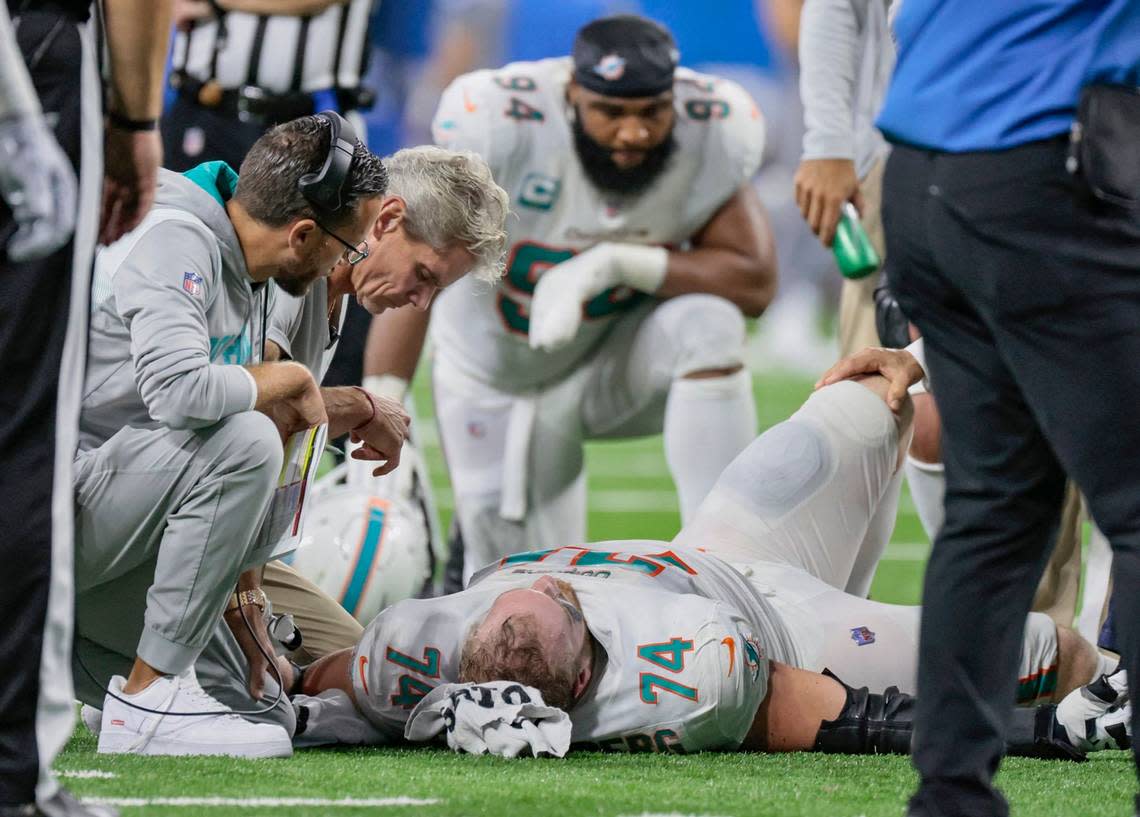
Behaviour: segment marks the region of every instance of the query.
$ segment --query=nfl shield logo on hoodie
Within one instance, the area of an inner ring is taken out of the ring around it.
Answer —
[[[200,299],[203,297],[203,277],[196,273],[188,271],[184,273],[182,288],[191,295]]]

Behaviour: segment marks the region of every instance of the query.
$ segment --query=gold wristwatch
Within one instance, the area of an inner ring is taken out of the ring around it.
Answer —
[[[226,612],[236,610],[241,607],[252,606],[256,606],[263,612],[266,608],[268,600],[264,591],[260,588],[256,588],[252,590],[243,590],[232,594],[226,608]]]

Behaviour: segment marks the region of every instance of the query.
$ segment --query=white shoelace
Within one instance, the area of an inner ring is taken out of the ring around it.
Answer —
[[[203,710],[217,712],[216,717],[228,720],[244,720],[241,716],[228,711],[230,708],[219,701],[204,690],[193,675],[184,675],[176,678],[179,688],[190,698],[200,705]]]

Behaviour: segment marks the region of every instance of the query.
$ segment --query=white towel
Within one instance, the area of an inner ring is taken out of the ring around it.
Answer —
[[[414,741],[428,741],[445,732],[449,747],[458,752],[513,757],[522,754],[564,756],[570,745],[571,721],[563,710],[545,705],[539,690],[513,682],[496,681],[482,684],[465,683],[441,685],[426,695],[413,710],[405,728],[405,738]]]

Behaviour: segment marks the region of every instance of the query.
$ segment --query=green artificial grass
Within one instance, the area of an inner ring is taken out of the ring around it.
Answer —
[[[308,750],[286,760],[245,761],[215,758],[154,758],[95,755],[93,738],[81,728],[57,764],[60,770],[98,770],[116,775],[113,779],[65,779],[68,786],[83,797],[148,799],[185,797],[358,799],[402,797],[437,801],[428,805],[375,807],[250,805],[216,806],[147,805],[122,807],[126,817],[150,815],[203,815],[225,817],[376,814],[517,817],[611,817],[652,814],[788,817],[899,817],[916,780],[907,758],[813,755],[708,754],[685,756],[575,754],[561,760],[505,759],[459,755],[435,749]],[[1019,817],[1126,817],[1137,780],[1126,753],[1105,753],[1084,764],[1016,759],[1006,761],[999,780]]]

